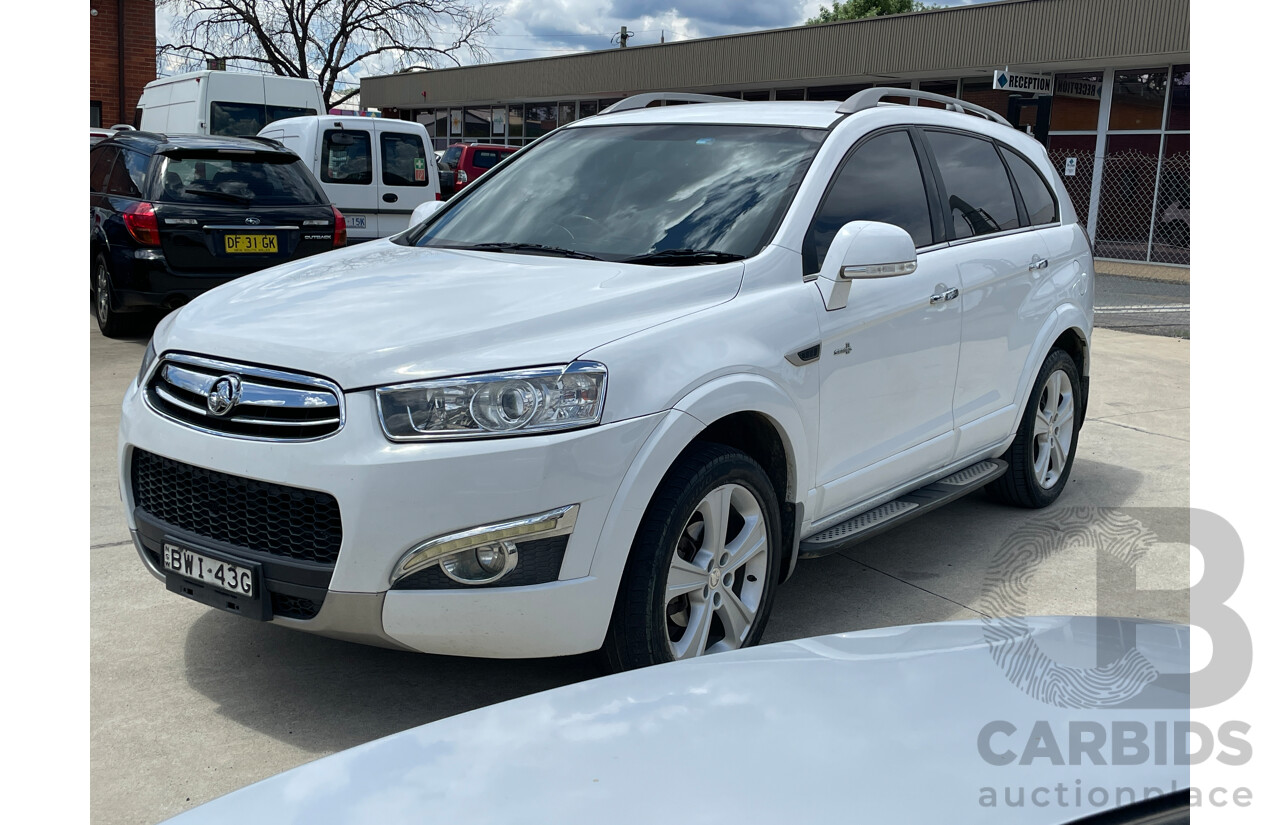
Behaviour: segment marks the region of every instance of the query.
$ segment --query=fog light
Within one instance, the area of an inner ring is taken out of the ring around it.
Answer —
[[[516,544],[506,541],[502,541],[483,545],[466,550],[441,560],[440,567],[447,576],[457,582],[467,584],[484,584],[496,581],[516,566],[518,560]]]

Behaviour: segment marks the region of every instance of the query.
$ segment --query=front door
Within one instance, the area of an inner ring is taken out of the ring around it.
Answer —
[[[917,245],[918,269],[910,275],[853,281],[845,308],[828,309],[814,283],[822,345],[817,480],[822,495],[815,518],[830,516],[949,463],[954,451],[952,404],[961,335],[961,304],[950,291],[959,287],[959,275],[942,242],[940,216],[931,215],[929,190],[921,170],[917,141],[907,129],[878,132],[860,141],[846,158],[820,208],[804,245],[806,272],[816,273],[837,230],[851,220],[873,220],[900,226],[911,234]]]

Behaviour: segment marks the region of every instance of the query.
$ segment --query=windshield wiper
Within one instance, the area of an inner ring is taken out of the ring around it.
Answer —
[[[242,203],[247,203],[252,202],[253,198],[242,195],[211,189],[184,187],[183,192],[191,194],[212,196]]]
[[[624,259],[620,262],[627,263],[643,263],[657,265],[709,264],[731,262],[745,259],[745,255],[714,250],[708,250],[685,248],[676,248],[657,251]]]
[[[507,242],[492,242],[464,245],[449,245],[444,248],[486,251],[513,252],[528,252],[557,255],[564,257],[591,260],[602,260],[596,256],[570,249],[533,243]]]

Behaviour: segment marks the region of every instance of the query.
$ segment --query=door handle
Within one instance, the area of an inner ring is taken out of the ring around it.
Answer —
[[[930,305],[935,304],[955,299],[959,294],[959,288],[951,288],[942,292],[934,294],[930,296]]]
[[[398,201],[398,196],[394,193],[385,193],[382,197],[383,201],[390,203],[394,203]]]
[[[1028,267],[1028,272],[1034,272],[1038,270],[1046,269],[1049,265],[1049,261],[1038,256],[1034,256],[1032,262]]]

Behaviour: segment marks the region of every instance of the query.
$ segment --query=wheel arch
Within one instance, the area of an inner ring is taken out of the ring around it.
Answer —
[[[1030,399],[1030,386],[1050,352],[1055,349],[1062,349],[1068,353],[1076,364],[1080,376],[1083,399],[1082,410],[1087,409],[1089,389],[1089,372],[1091,364],[1091,325],[1079,306],[1069,304],[1060,307],[1047,319],[1031,350],[1019,382],[1018,395],[1020,402],[1016,421],[1020,421]],[[1083,412],[1078,426],[1082,426],[1084,418]]]
[[[699,444],[718,443],[738,449],[761,464],[774,487],[782,516],[782,538],[781,579],[785,580],[794,568],[799,527],[803,524],[802,483],[809,461],[801,415],[787,393],[775,383],[756,374],[735,374],[717,378],[688,392],[657,427],[633,461],[618,492],[600,536],[589,574],[611,580],[616,594],[637,528],[661,484],[686,452]]]

